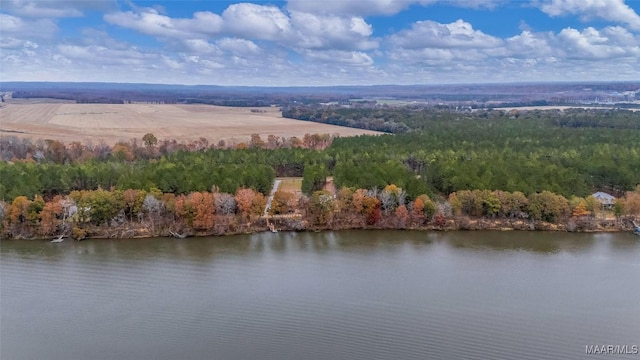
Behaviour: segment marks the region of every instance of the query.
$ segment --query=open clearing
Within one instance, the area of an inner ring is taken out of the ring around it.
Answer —
[[[296,195],[299,195],[303,192],[301,191],[303,178],[299,177],[286,177],[281,179],[281,181],[277,190],[280,191],[292,193]]]
[[[128,141],[132,138],[141,139],[145,133],[154,133],[158,139],[174,139],[180,142],[189,142],[205,137],[212,145],[223,139],[228,145],[249,141],[251,134],[260,134],[265,142],[268,135],[290,138],[294,136],[301,138],[306,134],[326,133],[344,136],[352,136],[364,134],[381,134],[378,132],[283,118],[279,109],[275,107],[263,108],[245,108],[202,105],[160,104],[89,104],[45,103],[26,104],[22,103],[8,103],[0,108],[0,136],[15,136],[36,139],[56,139],[64,142],[81,141],[103,142],[112,145],[120,141]]]

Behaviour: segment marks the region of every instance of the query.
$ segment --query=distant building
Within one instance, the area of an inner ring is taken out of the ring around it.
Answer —
[[[598,200],[602,205],[603,209],[609,209],[613,208],[615,201],[615,197],[607,193],[603,192],[597,192],[591,195]]]

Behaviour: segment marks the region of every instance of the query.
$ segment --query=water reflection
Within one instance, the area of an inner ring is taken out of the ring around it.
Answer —
[[[2,241],[0,249],[3,254],[15,254],[25,259],[34,259],[52,261],[59,261],[70,256],[89,257],[94,261],[109,261],[114,258],[140,260],[157,258],[186,259],[192,261],[210,261],[216,257],[235,256],[261,256],[266,251],[270,253],[283,254],[290,251],[315,253],[322,255],[334,251],[370,253],[379,252],[395,252],[407,247],[417,251],[426,251],[433,243],[442,243],[457,249],[468,249],[476,251],[520,251],[544,254],[555,254],[560,252],[577,253],[590,251],[597,242],[607,242],[607,247],[624,252],[638,249],[640,242],[637,236],[624,233],[582,233],[495,231],[453,232],[382,231],[356,231],[288,233],[263,233],[223,237],[189,238],[185,239],[163,238],[135,239],[96,239],[77,242],[69,240],[58,244],[53,244],[47,241],[20,241],[14,240]]]
[[[451,235],[450,239],[452,246],[459,248],[482,249],[488,249],[498,251],[523,251],[548,254],[557,253],[561,251],[575,252],[588,250],[594,243],[595,239],[591,234],[587,234],[532,232],[515,232],[511,231],[505,232],[496,231],[496,232],[459,233]]]
[[[2,339],[2,358],[13,359],[235,359],[464,359],[583,359],[585,343],[632,343],[639,338],[640,289],[634,285],[640,276],[640,239],[626,234],[577,234],[534,232],[425,232],[403,231],[346,231],[318,233],[267,233],[226,237],[167,239],[94,240],[56,244],[40,241],[2,241],[0,256],[0,335]]]

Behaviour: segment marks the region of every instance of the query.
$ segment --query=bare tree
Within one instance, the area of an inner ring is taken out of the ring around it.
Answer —
[[[155,226],[156,222],[160,219],[162,211],[164,210],[165,204],[154,196],[150,194],[147,194],[143,202],[142,206],[144,211],[147,212],[151,221],[151,229],[152,233],[155,233]]]
[[[378,199],[379,199],[381,203],[382,209],[385,215],[389,215],[390,212],[395,209],[396,202],[395,195],[389,191],[383,190],[378,195]]]
[[[148,213],[153,214],[158,214],[159,216],[160,212],[164,209],[164,203],[151,194],[147,194],[143,202],[143,210]]]
[[[216,213],[224,215],[230,215],[235,214],[237,206],[235,198],[230,194],[224,193],[216,194],[215,199]]]

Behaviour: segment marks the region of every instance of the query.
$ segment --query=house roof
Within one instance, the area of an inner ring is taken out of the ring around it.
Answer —
[[[602,203],[605,204],[613,204],[615,200],[615,197],[607,193],[601,192],[597,192],[591,195],[593,196]]]

